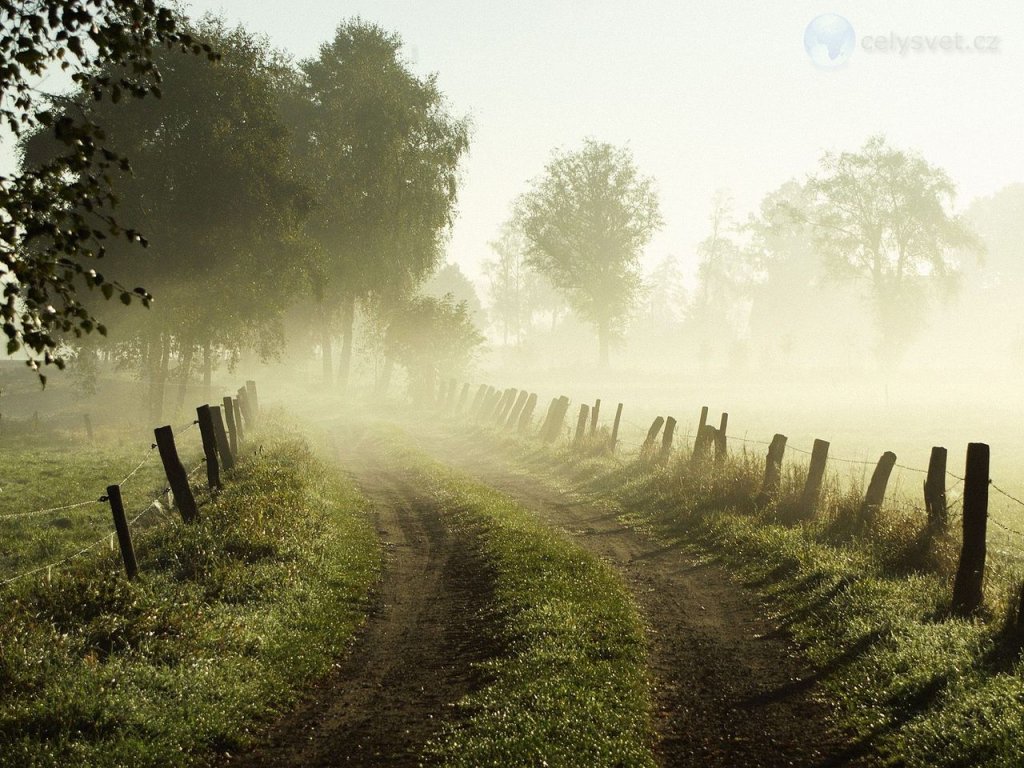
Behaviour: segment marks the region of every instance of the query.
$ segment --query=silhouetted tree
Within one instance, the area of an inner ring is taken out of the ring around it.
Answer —
[[[69,74],[76,88],[95,102],[160,94],[161,74],[155,63],[154,52],[160,48],[218,55],[180,29],[173,13],[152,3],[133,0],[42,0],[30,3],[4,3],[0,17],[0,119],[17,139],[47,132],[58,145],[44,163],[26,166],[12,176],[0,176],[0,277],[4,298],[0,308],[8,354],[24,349],[30,365],[45,385],[40,364],[64,368],[65,356],[58,350],[61,339],[107,329],[81,301],[81,288],[97,289],[106,300],[117,294],[125,305],[137,298],[148,304],[150,296],[142,287],[129,290],[113,276],[105,276],[97,268],[109,236],[145,244],[141,233],[120,223],[113,213],[118,197],[109,179],[115,169],[128,169],[128,158],[108,145],[104,128],[91,114],[74,109],[55,112],[52,105],[64,103],[61,97],[44,94],[38,87],[44,75],[56,67]]]
[[[529,264],[549,278],[581,317],[595,326],[599,342],[599,363],[607,366],[610,340],[635,304],[642,285],[639,263],[640,252],[662,223],[653,180],[640,174],[628,150],[589,140],[576,152],[556,152],[541,177],[533,181],[532,188],[518,199],[516,217],[526,239]]]

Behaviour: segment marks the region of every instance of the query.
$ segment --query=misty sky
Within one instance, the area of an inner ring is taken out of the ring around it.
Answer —
[[[265,35],[300,58],[312,56],[341,19],[357,15],[400,33],[417,71],[436,72],[455,112],[470,114],[474,129],[450,254],[474,279],[512,200],[542,168],[553,147],[574,147],[586,136],[630,146],[641,168],[657,178],[666,225],[647,251],[648,265],[673,252],[692,271],[695,246],[706,234],[710,201],[717,187],[730,188],[740,215],[755,208],[764,194],[786,180],[812,170],[823,149],[855,149],[872,133],[884,132],[895,144],[920,150],[927,159],[945,168],[959,185],[961,204],[1024,178],[1024,87],[1024,9],[1019,0],[977,3],[874,0],[867,2],[681,2],[677,0],[614,2],[423,0],[198,0],[186,5],[196,15],[212,10]],[[807,22],[823,12],[846,16],[857,34],[857,46],[845,67],[831,71],[816,68],[802,46]],[[997,52],[871,53],[862,48],[864,36],[913,35],[999,36]]]

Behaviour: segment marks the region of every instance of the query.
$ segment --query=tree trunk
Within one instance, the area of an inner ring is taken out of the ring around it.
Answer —
[[[194,354],[194,345],[190,339],[184,343],[182,350],[182,356],[179,368],[179,379],[177,396],[175,410],[179,414],[183,411],[187,392],[187,386],[189,381]]]
[[[151,423],[158,423],[162,421],[164,400],[168,370],[170,346],[169,334],[160,334],[155,341],[150,342],[149,361],[150,365],[149,409]]]
[[[388,355],[385,359],[382,373],[378,382],[377,391],[378,395],[385,396],[389,386],[393,368],[393,359]]]
[[[323,379],[324,385],[331,385],[333,380],[333,341],[331,332],[325,323],[321,330],[321,342]]]
[[[347,388],[350,373],[353,343],[353,334],[355,307],[355,296],[346,296],[341,302],[341,320],[342,346],[339,363],[338,376],[338,382],[342,390]]]
[[[208,340],[203,347],[203,401],[209,404],[212,391],[212,345]]]

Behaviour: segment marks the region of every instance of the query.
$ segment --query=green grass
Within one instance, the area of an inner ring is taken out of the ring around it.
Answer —
[[[0,446],[0,465],[4,468],[0,482],[0,582],[43,565],[60,560],[113,530],[110,506],[100,502],[68,510],[20,516],[24,513],[65,506],[83,501],[96,501],[104,494],[107,485],[119,483],[146,460],[122,489],[123,502],[130,517],[145,509],[166,484],[161,463],[151,444],[140,440],[122,444],[111,440],[99,445],[70,444],[41,438]],[[191,469],[202,456],[197,429],[177,437],[182,461]]]
[[[857,520],[862,488],[831,478],[819,514],[809,521],[791,516],[802,486],[802,469],[788,471],[779,503],[759,509],[754,504],[763,471],[763,456],[736,454],[723,466],[693,467],[685,450],[664,468],[636,460],[581,455],[566,448],[553,450],[505,438],[500,445],[532,471],[543,474],[554,458],[557,469],[546,479],[613,504],[624,521],[700,556],[718,559],[767,597],[778,622],[793,635],[815,665],[831,698],[839,703],[839,726],[851,734],[853,749],[873,764],[907,766],[1024,766],[1024,665],[1020,664],[1024,635],[1014,624],[1017,587],[1022,577],[1019,564],[991,555],[985,608],[969,620],[950,616],[950,592],[959,546],[955,524],[949,533],[929,534],[921,516],[900,503],[884,506],[875,524],[865,529]]]
[[[357,493],[315,457],[303,439],[293,435],[249,440],[250,450],[217,499],[201,508],[201,522],[187,526],[171,518],[136,535],[141,577],[131,584],[123,578],[117,554],[103,550],[79,559],[54,574],[53,583],[19,582],[0,592],[0,690],[0,766],[171,766],[208,764],[217,754],[233,753],[251,740],[255,724],[285,709],[305,683],[328,672],[365,614],[367,592],[379,573],[380,550]]]
[[[646,645],[640,617],[623,582],[614,570],[501,493],[473,482],[405,449],[393,447],[389,453],[396,467],[413,468],[418,482],[449,516],[449,522],[474,538],[494,573],[494,606],[497,628],[496,646],[506,650],[485,665],[489,684],[458,703],[461,714],[430,746],[429,759],[450,766],[652,766],[651,702],[646,675]]]

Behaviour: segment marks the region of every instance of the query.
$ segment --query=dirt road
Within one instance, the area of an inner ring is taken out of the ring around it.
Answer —
[[[568,531],[581,545],[615,565],[624,576],[645,616],[651,648],[650,665],[657,707],[658,757],[664,766],[719,766],[737,768],[788,766],[842,766],[860,764],[862,751],[828,730],[829,709],[821,700],[816,676],[786,636],[767,619],[764,605],[718,565],[699,562],[676,547],[667,547],[621,524],[607,506],[577,495],[568,497],[528,472],[513,467],[508,456],[460,435],[433,434],[420,441],[420,448],[514,498],[553,525]]]

